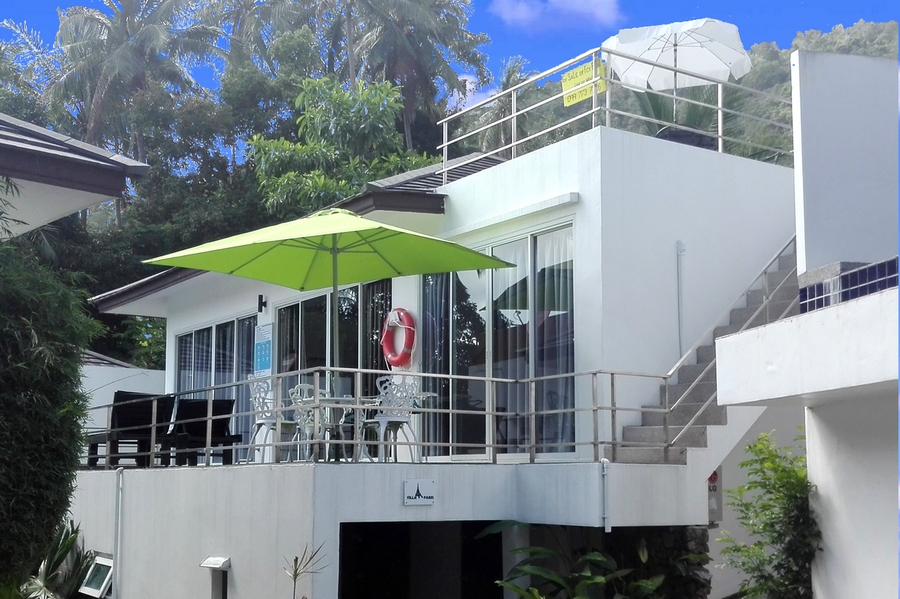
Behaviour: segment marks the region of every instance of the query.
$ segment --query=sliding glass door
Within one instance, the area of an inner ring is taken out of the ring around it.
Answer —
[[[422,332],[423,366],[424,372],[515,379],[519,380],[574,372],[573,305],[573,239],[571,226],[523,237],[488,249],[492,254],[517,266],[493,271],[429,275],[423,276],[423,307]],[[494,404],[498,413],[493,419],[473,414],[454,415],[430,414],[425,417],[424,438],[437,444],[425,448],[427,455],[440,456],[482,452],[487,438],[498,445],[501,453],[526,452],[532,443],[528,383],[497,384]],[[570,411],[574,406],[574,382],[570,377],[535,383],[535,433],[538,452],[574,451],[574,417]],[[438,394],[437,407],[474,411],[485,410],[487,388],[478,381],[430,381],[426,390]],[[436,443],[450,443],[450,448]]]

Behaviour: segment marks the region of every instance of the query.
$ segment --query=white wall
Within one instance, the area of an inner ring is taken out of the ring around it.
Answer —
[[[807,430],[810,480],[816,487],[810,501],[823,533],[822,551],[813,563],[813,593],[819,599],[842,599],[848,597],[897,597],[898,583],[897,430],[897,396],[895,392],[874,397],[855,397],[851,393],[842,401],[813,407],[807,411]]]
[[[898,104],[897,61],[892,59],[795,51],[791,56],[798,252],[798,274],[839,261],[877,262],[897,254],[898,190]]]
[[[898,338],[898,291],[894,288],[716,340],[717,360],[718,404],[723,405],[762,403],[769,405],[790,402],[797,398],[808,403],[827,398],[842,398],[848,388],[868,387],[897,388]]]
[[[161,394],[165,392],[165,371],[107,365],[102,366],[89,364],[82,368],[82,387],[91,399],[88,418],[85,424],[87,429],[98,428],[105,428],[107,424],[107,409],[100,406],[109,406],[112,402],[115,391],[124,390],[145,393]]]
[[[600,127],[440,188],[447,193],[445,231],[459,231],[480,223],[492,223],[454,239],[473,247],[481,247],[567,222],[574,222],[575,269],[576,370],[607,369],[664,374],[680,357],[678,345],[676,242],[681,239],[688,246],[684,264],[684,346],[689,347],[724,313],[793,234],[793,175],[790,169],[624,132]],[[658,402],[658,380],[639,387],[632,381],[620,380],[620,404],[634,406]],[[577,201],[528,213],[568,194],[577,194]],[[638,414],[621,414],[619,426],[638,423]],[[578,396],[583,403],[590,400],[586,387]],[[608,437],[608,423],[603,417],[600,430]],[[590,433],[587,429],[579,429],[579,439]],[[625,393],[626,385],[634,386],[633,392]]]

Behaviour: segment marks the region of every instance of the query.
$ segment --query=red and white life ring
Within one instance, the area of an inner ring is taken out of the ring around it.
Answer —
[[[390,312],[385,320],[381,338],[381,346],[386,362],[393,367],[401,367],[410,364],[415,343],[415,324],[412,316],[405,308],[395,308]],[[403,347],[399,354],[395,351],[394,336],[395,328],[402,328],[404,332],[404,338]]]

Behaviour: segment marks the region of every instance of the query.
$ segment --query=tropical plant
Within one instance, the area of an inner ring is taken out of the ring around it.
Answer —
[[[285,558],[288,564],[284,569],[285,573],[291,578],[293,584],[292,589],[292,599],[297,599],[297,586],[299,579],[306,575],[310,575],[321,572],[325,566],[319,566],[320,562],[324,559],[324,555],[319,555],[325,543],[321,543],[316,549],[312,550],[309,545],[305,546],[301,556],[294,556],[293,560],[289,561]]]
[[[229,68],[238,68],[252,65],[255,59],[265,66],[273,77],[278,69],[274,58],[270,52],[271,43],[281,33],[288,32],[309,24],[312,15],[309,7],[294,0],[216,0],[200,4],[201,8],[196,17],[202,23],[220,28],[228,40],[227,64]]]
[[[401,106],[398,90],[387,83],[367,85],[360,81],[348,92],[334,79],[308,80],[302,83],[296,105],[299,113],[297,143],[282,140],[267,140],[257,135],[250,143],[250,159],[256,166],[256,174],[269,211],[280,216],[299,216],[315,209],[353,195],[367,182],[429,164],[430,158],[402,151],[402,142],[394,124]]]
[[[47,553],[38,570],[21,588],[23,599],[74,599],[86,576],[93,562],[94,556],[93,551],[85,551],[79,542],[80,527],[72,521],[59,527]]]
[[[403,107],[402,111],[406,149],[413,149],[412,128],[418,108],[431,115],[441,117],[436,99],[453,94],[463,97],[470,91],[468,82],[456,71],[461,68],[473,70],[478,86],[488,83],[490,77],[485,64],[487,59],[480,48],[489,41],[486,35],[470,33],[466,28],[471,10],[470,0],[381,0],[360,2],[360,11],[367,24],[366,31],[360,41],[360,52],[365,58],[367,71],[374,79],[389,82],[400,87]]]
[[[656,575],[646,579],[637,579],[631,575],[634,569],[619,569],[615,560],[609,555],[591,548],[589,544],[576,548],[571,535],[566,534],[562,540],[556,539],[555,543],[561,550],[538,546],[513,549],[510,554],[526,556],[514,566],[503,580],[496,581],[497,585],[509,590],[526,599],[587,599],[611,597],[615,599],[633,599],[654,597],[653,593],[664,581],[664,575]],[[476,538],[498,533],[513,527],[532,528],[529,524],[513,521],[500,521],[484,529]],[[536,585],[525,588],[518,583],[525,577],[538,580]],[[646,563],[647,556],[640,554],[640,559]],[[540,527],[550,531],[552,527]]]
[[[153,85],[160,85],[181,90],[200,88],[189,73],[186,60],[210,57],[219,52],[215,44],[219,30],[189,17],[190,0],[103,0],[108,12],[82,6],[75,6],[60,12],[60,27],[56,40],[65,56],[61,75],[49,90],[56,103],[69,104],[69,112],[84,126],[84,142],[100,144],[104,136],[113,133],[114,116],[126,121],[130,102],[136,93]],[[121,124],[115,132],[118,139],[129,139],[128,132]],[[138,140],[136,154],[139,160],[145,159]]]
[[[506,146],[512,142],[513,121],[507,120],[512,114],[512,98],[510,93],[496,99],[478,112],[466,128],[473,131],[485,127],[489,127],[477,135],[480,149],[486,152]],[[500,75],[498,79],[500,92],[510,89],[534,76],[537,72],[525,69],[529,62],[519,55],[502,60]],[[527,112],[516,117],[515,123],[517,139],[523,139],[528,135],[529,127],[535,127],[535,121],[540,118],[533,112]],[[517,112],[526,106],[534,103],[532,96],[538,92],[536,85],[516,91]],[[505,157],[511,157],[511,150],[504,150],[501,155]]]
[[[19,586],[39,564],[68,508],[83,445],[82,426],[87,400],[80,386],[81,353],[98,331],[98,325],[83,310],[84,295],[73,290],[79,283],[71,276],[62,278],[40,265],[27,246],[8,242],[0,244],[0,365],[0,528],[3,532],[3,541],[0,545],[0,587]]]
[[[726,531],[718,541],[727,544],[723,551],[724,563],[743,572],[747,577],[740,585],[740,592],[747,598],[762,597],[769,599],[803,599],[812,597],[811,570],[812,561],[820,549],[821,533],[808,499],[814,487],[808,480],[805,455],[795,455],[790,447],[778,447],[770,434],[763,433],[746,448],[751,457],[739,465],[748,473],[749,483],[725,492],[730,499],[728,504],[736,510],[738,523],[755,539],[749,543],[738,541]]]

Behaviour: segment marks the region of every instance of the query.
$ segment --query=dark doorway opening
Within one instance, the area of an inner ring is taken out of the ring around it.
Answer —
[[[476,539],[477,534],[493,522],[486,521],[468,522],[415,522],[342,523],[340,532],[339,599],[502,599],[502,590],[494,582],[503,577],[501,536],[497,534]]]

